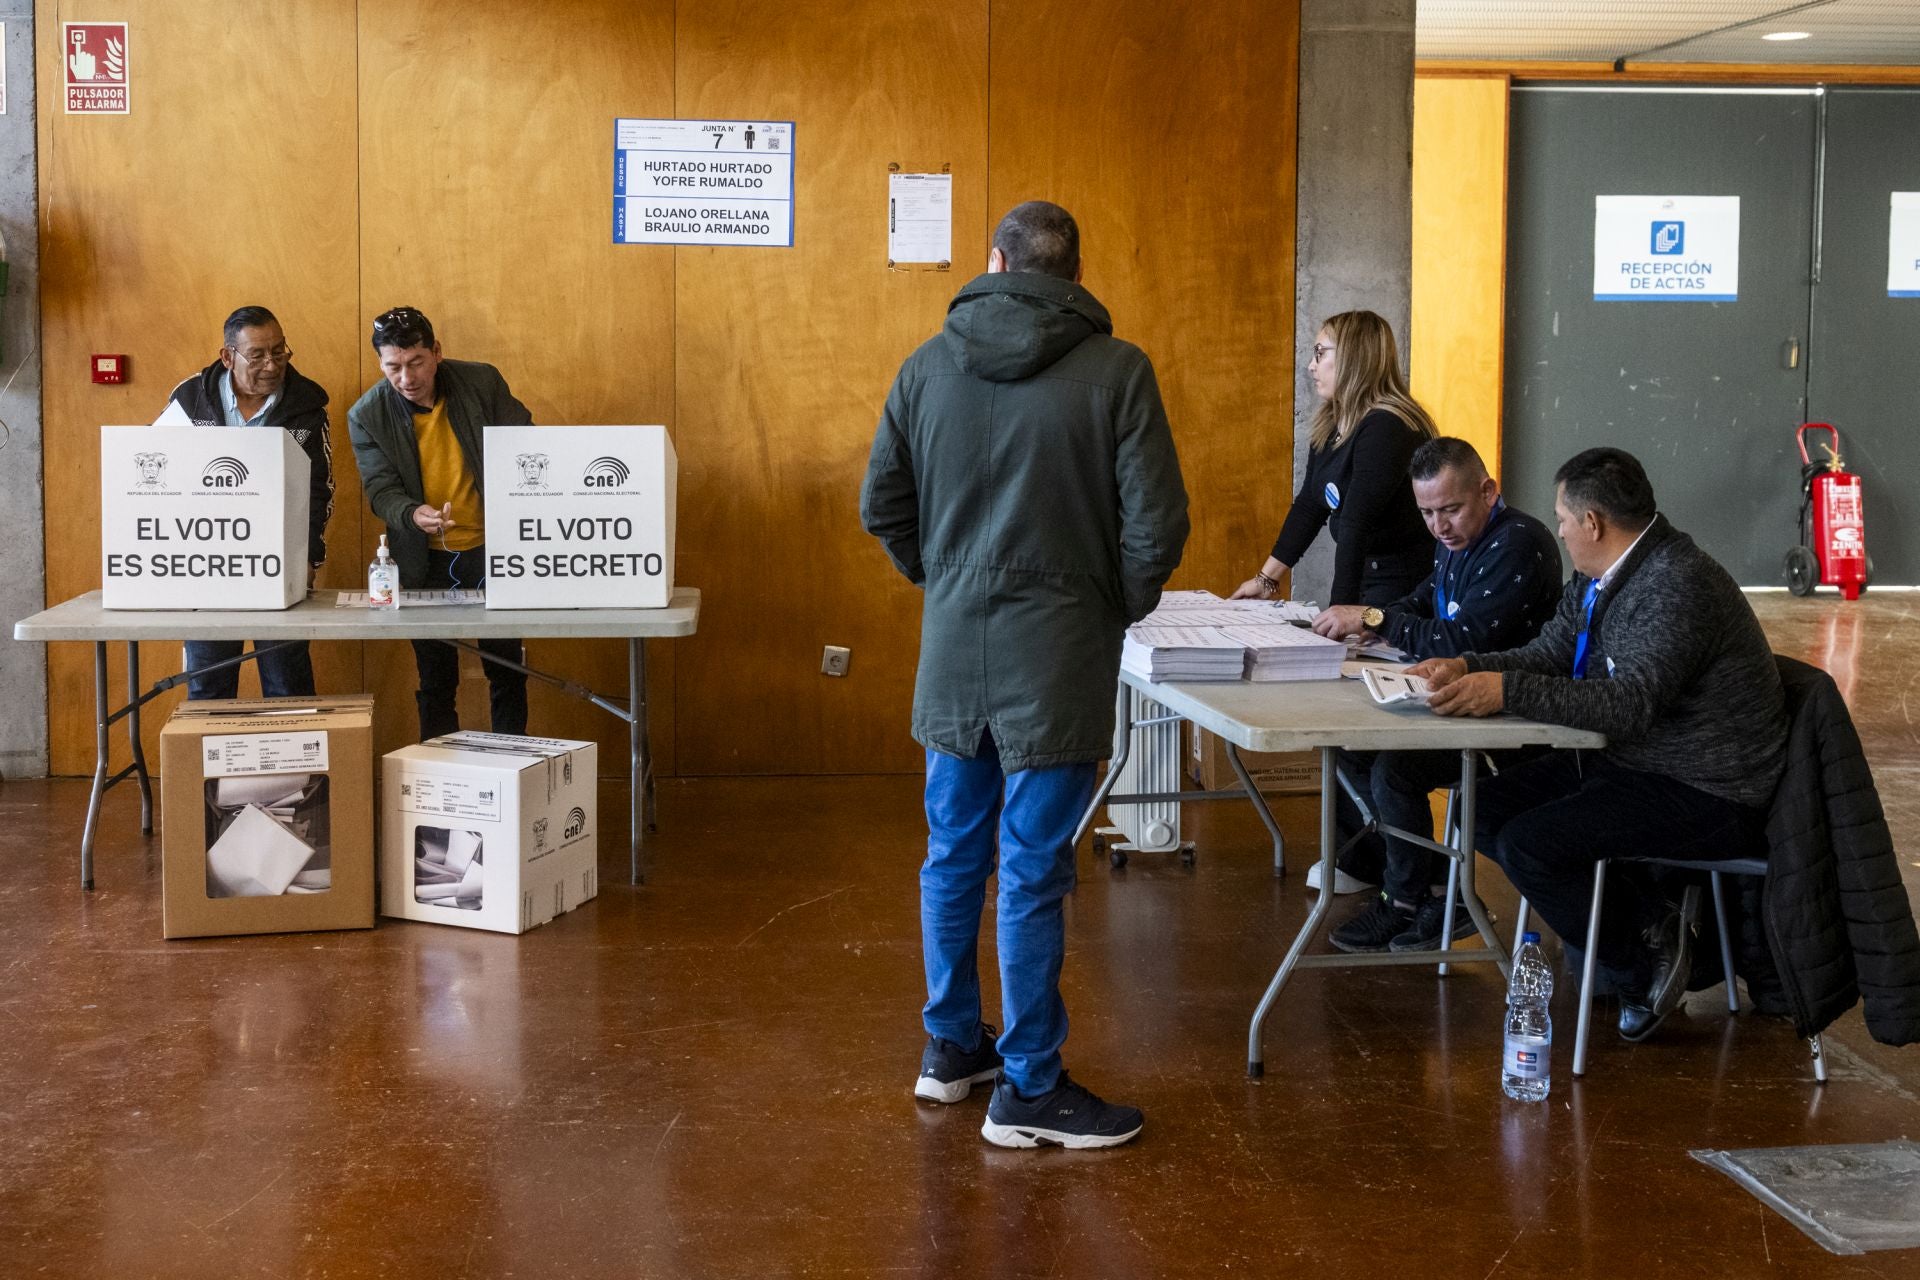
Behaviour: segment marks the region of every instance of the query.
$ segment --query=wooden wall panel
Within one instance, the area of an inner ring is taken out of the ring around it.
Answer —
[[[1508,93],[1506,77],[1416,78],[1414,106],[1411,367],[1412,388],[1444,433],[1470,440],[1498,474],[1502,424]]]
[[[260,300],[282,314],[301,369],[332,393],[340,492],[324,586],[357,586],[380,529],[358,492],[344,412],[378,373],[365,337],[372,315],[404,301],[434,316],[449,355],[497,363],[541,422],[662,422],[674,430],[682,464],[679,578],[707,593],[700,635],[655,646],[654,737],[660,773],[894,771],[920,767],[907,731],[921,600],[858,527],[856,495],[882,398],[902,359],[940,326],[951,295],[983,266],[993,218],[1018,199],[1047,195],[1076,210],[1087,233],[1089,284],[1159,367],[1193,497],[1196,532],[1177,584],[1227,587],[1258,561],[1287,507],[1297,8],[1240,1],[1190,11],[1140,0],[858,4],[832,18],[772,0],[487,6],[428,0],[373,7],[340,0],[284,5],[46,2],[39,6],[49,496],[49,600],[97,586],[95,427],[105,420],[151,420],[175,380],[211,357],[218,320],[236,304]],[[797,245],[790,249],[615,247],[610,242],[612,120],[622,115],[796,120]],[[956,200],[953,272],[887,272],[884,255],[886,166],[953,165]],[[133,116],[67,118],[59,111],[58,20],[93,17],[132,21]],[[378,694],[382,751],[412,738],[415,665],[404,643],[322,647],[322,686]],[[89,654],[52,647],[54,769],[71,774],[91,767]],[[625,685],[619,644],[535,642],[533,661],[610,693]],[[535,686],[537,731],[598,738],[615,773],[626,741],[604,714]],[[136,380],[121,390],[88,386],[84,358],[95,349],[130,352]],[[819,676],[820,647],[852,646],[849,678]],[[469,723],[484,723],[484,683],[472,663],[462,702]]]
[[[1173,585],[1229,591],[1259,567],[1290,505],[1298,4],[1243,0],[1185,6],[1138,0],[995,0],[992,11],[991,217],[1031,197],[1053,200],[1073,212],[1081,225],[1086,284],[1114,315],[1116,335],[1141,345],[1153,359],[1176,437],[1191,504],[1193,533]]]
[[[402,4],[361,6],[360,17],[361,292],[355,322],[363,388],[380,377],[367,339],[372,317],[395,304],[417,305],[433,319],[446,355],[496,364],[539,423],[662,423],[675,430],[673,249],[611,244],[613,129],[617,116],[673,116],[673,0],[575,0],[563,5],[474,5],[456,0],[415,0]],[[535,683],[531,726],[541,734],[598,739],[604,773],[624,774],[626,728],[601,711]],[[416,670],[408,645],[394,643],[370,649],[368,685],[381,699],[380,750],[414,740]],[[626,647],[619,642],[532,642],[531,664],[620,697],[626,688]],[[679,641],[650,647],[658,674],[652,720],[658,772],[674,772],[670,673]],[[477,660],[466,659],[461,705],[467,725],[486,725],[484,682]],[[369,556],[383,525],[368,512],[364,547]],[[684,567],[680,579],[706,586]]]
[[[220,322],[239,304],[264,303],[281,317],[299,368],[331,393],[337,454],[346,457],[344,410],[357,381],[353,345],[356,275],[354,2],[345,0],[270,5],[224,0],[182,5],[161,0],[70,1],[37,5],[45,450],[47,599],[56,602],[100,586],[98,434],[100,424],[149,422],[160,412],[174,383],[212,360],[221,345]],[[128,20],[131,114],[124,116],[68,116],[62,111],[60,21]],[[56,774],[90,773],[93,756],[91,646],[49,645],[51,768]],[[342,586],[358,577],[360,504],[351,463],[344,463],[325,582]],[[322,689],[357,689],[361,682],[359,646],[315,646]],[[131,381],[114,388],[89,384],[89,352],[121,352],[130,356]],[[149,646],[142,656],[150,679],[179,669],[179,646]],[[149,705],[149,746],[172,704],[177,694]],[[124,662],[116,651],[111,668],[118,682]]]
[[[676,674],[679,768],[686,773],[862,772],[915,769],[921,757],[908,735],[908,709],[917,651],[919,596],[858,526],[857,494],[882,401],[901,360],[939,328],[951,293],[985,262],[987,16],[984,1],[897,0],[833,17],[779,0],[682,4],[678,29],[679,117],[795,120],[796,242],[792,249],[679,249],[680,573],[707,591],[700,637],[681,648]],[[950,274],[889,272],[884,263],[887,162],[954,165],[956,266]],[[821,648],[828,642],[852,647],[851,675],[836,680],[819,675]]]

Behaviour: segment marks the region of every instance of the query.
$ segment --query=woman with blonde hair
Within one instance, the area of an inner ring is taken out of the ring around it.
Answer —
[[[1415,505],[1409,472],[1412,454],[1421,443],[1438,435],[1432,419],[1409,393],[1390,325],[1372,311],[1349,311],[1329,317],[1317,334],[1307,372],[1321,402],[1312,422],[1310,452],[1302,484],[1271,552],[1260,570],[1233,592],[1232,598],[1269,598],[1277,593],[1280,575],[1295,566],[1324,526],[1331,529],[1337,548],[1329,605],[1384,606],[1413,590],[1431,571],[1435,544]]]

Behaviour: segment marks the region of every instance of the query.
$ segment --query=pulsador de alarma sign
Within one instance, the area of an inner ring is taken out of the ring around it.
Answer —
[[[102,607],[113,609],[165,609],[276,610],[288,608],[306,596],[311,463],[287,431],[200,427],[105,426],[101,428],[101,520],[103,567]]]
[[[1665,301],[1732,302],[1738,299],[1740,201],[1738,197],[1704,196],[1595,196],[1593,300],[1597,301]]]
[[[580,608],[664,608],[673,591],[677,474],[677,454],[663,425],[487,427],[485,433],[486,604],[489,609]]]

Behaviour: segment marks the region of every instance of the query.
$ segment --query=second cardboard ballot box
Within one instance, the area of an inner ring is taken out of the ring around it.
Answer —
[[[486,606],[495,609],[604,608],[664,608],[670,603],[674,582],[677,458],[671,438],[663,426],[488,427],[485,431]]]
[[[518,934],[575,908],[596,895],[596,743],[463,731],[404,748],[384,756],[380,910],[383,915]]]
[[[347,697],[193,701],[178,706],[161,732],[164,937],[168,938],[366,928],[374,923],[374,856],[371,697]]]
[[[307,592],[310,489],[310,460],[287,431],[210,427],[106,426],[101,428],[102,606],[111,609],[163,609],[280,610],[298,603]]]

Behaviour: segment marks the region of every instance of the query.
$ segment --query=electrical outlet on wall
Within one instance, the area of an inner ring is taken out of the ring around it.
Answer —
[[[823,675],[842,677],[848,674],[850,659],[850,649],[840,646],[829,645],[824,647],[821,669]]]

